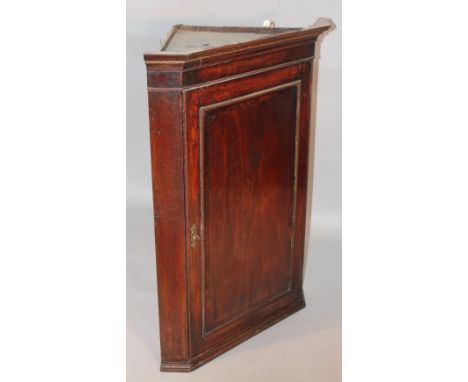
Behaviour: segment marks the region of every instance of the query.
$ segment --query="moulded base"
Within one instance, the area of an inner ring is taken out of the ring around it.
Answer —
[[[200,354],[195,356],[192,360],[185,362],[174,362],[162,361],[161,363],[160,370],[164,372],[189,372],[199,367],[232,348],[278,322],[284,319],[305,307],[305,302],[303,294],[302,292],[297,299],[266,317],[244,331],[240,332],[229,339],[212,347]]]

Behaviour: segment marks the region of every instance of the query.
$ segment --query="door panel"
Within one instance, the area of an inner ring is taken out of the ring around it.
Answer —
[[[290,274],[295,176],[297,83],[292,83],[263,93],[250,95],[216,104],[202,110],[201,143],[203,181],[202,200],[204,213],[202,217],[205,282],[202,292],[205,296],[204,305],[205,320],[203,330],[206,334],[250,311],[260,304],[286,293],[290,286]]]
[[[234,331],[242,331],[266,315],[285,305],[296,297],[295,287],[301,277],[295,270],[302,247],[297,251],[296,213],[298,200],[298,172],[305,169],[300,163],[301,137],[301,128],[307,125],[301,115],[301,104],[304,99],[302,65],[274,72],[185,92],[187,116],[185,129],[186,141],[187,226],[195,229],[200,239],[188,244],[190,326],[192,339],[196,353],[205,350]]]

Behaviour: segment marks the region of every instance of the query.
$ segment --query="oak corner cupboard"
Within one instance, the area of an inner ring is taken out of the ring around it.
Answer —
[[[314,103],[312,76],[319,37],[334,25],[326,19],[320,19],[313,26],[302,28],[277,28],[271,22],[265,27],[223,27],[175,25],[158,53],[144,54],[147,71],[157,268],[161,358],[161,371],[191,371],[305,306],[302,282],[307,200],[308,168],[313,165],[309,152],[311,139],[311,107]]]

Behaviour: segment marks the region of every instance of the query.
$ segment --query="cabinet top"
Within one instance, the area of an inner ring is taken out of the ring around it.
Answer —
[[[257,49],[290,43],[306,39],[316,39],[319,35],[334,27],[333,21],[321,17],[314,25],[304,28],[249,27],[227,27],[205,26],[175,25],[169,33],[165,41],[161,43],[161,48],[159,52],[144,54],[146,65],[184,65],[188,63],[201,63],[217,57],[229,56],[235,54],[240,54],[251,49]]]
[[[176,53],[193,53],[219,47],[253,40],[274,35],[285,32],[296,31],[300,30],[300,28],[252,27],[225,27],[203,26],[181,25],[176,25],[171,30],[166,40],[161,47],[161,52]]]

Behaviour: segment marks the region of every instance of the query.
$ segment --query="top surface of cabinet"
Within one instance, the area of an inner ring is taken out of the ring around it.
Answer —
[[[333,23],[326,19],[319,19],[314,25],[303,28],[249,27],[223,27],[180,25],[174,26],[161,46],[161,50],[145,54],[144,58],[149,71],[168,71],[198,69],[211,65],[219,64],[223,65],[230,62],[247,58],[252,56],[271,52],[302,44],[309,44],[317,39],[320,35],[333,27]],[[178,85],[184,85],[182,80]]]
[[[168,36],[167,40],[162,46],[161,51],[175,53],[193,53],[223,46],[245,42],[270,36],[281,33],[300,30],[300,28],[275,28],[265,27],[261,28],[247,27],[221,27],[205,26],[175,25],[172,29]]]

